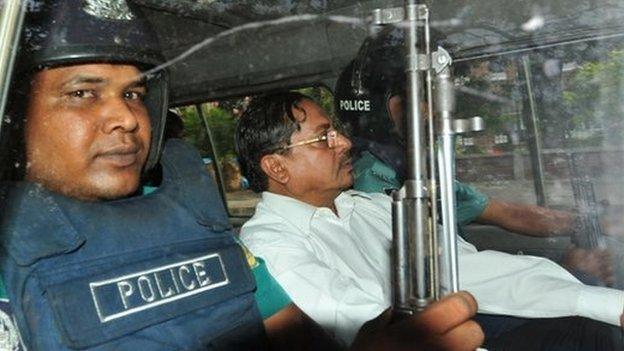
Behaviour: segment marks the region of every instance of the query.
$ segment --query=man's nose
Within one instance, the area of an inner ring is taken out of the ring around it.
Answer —
[[[352,143],[350,139],[342,133],[338,132],[336,143],[336,149],[337,149],[343,152],[346,152],[350,150],[352,146]]]
[[[101,111],[102,115],[105,119],[104,126],[104,133],[111,133],[117,130],[125,132],[130,132],[136,130],[138,126],[138,119],[136,115],[137,111],[134,111],[127,103],[125,99],[121,98],[109,98],[104,104]]]

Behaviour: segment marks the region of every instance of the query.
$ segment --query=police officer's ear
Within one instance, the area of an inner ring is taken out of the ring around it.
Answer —
[[[280,184],[285,184],[289,181],[290,177],[288,170],[285,164],[282,156],[278,154],[270,154],[262,157],[260,164],[261,168],[270,180],[271,179]]]
[[[393,95],[388,99],[386,109],[387,107],[388,114],[392,120],[393,123],[396,129],[400,131],[403,126],[403,115],[404,117],[403,100],[400,95]]]

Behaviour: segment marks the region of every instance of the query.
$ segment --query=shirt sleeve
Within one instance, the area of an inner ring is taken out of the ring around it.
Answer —
[[[255,299],[263,319],[267,319],[293,302],[288,295],[269,272],[264,261],[260,258],[255,257],[251,252],[236,236],[235,239],[239,244],[245,255],[248,264],[254,276],[256,283],[256,290],[254,294]]]
[[[260,258],[256,258],[257,263],[256,267],[252,268],[252,272],[256,280],[257,288],[255,292],[255,296],[262,318],[266,319],[270,317],[293,302],[284,290],[268,271],[265,262]]]
[[[489,200],[487,196],[471,186],[455,180],[455,191],[457,203],[456,205],[457,213],[457,218],[458,224],[463,226],[475,221],[485,210],[489,202]]]
[[[256,256],[266,258],[269,270],[275,277],[282,287],[288,292],[294,303],[319,324],[329,333],[334,336],[346,346],[350,345],[362,324],[378,316],[389,306],[378,284],[356,281],[345,276],[338,271],[320,261],[302,242],[281,240],[277,234],[272,238],[271,233],[262,232],[260,236],[267,241],[266,246],[255,240],[244,241]]]
[[[614,289],[584,285],[563,268],[550,260],[538,257],[513,255],[495,251],[477,251],[474,247],[460,238],[458,242],[459,250],[460,289],[468,291],[474,295],[479,305],[479,312],[486,313],[510,315],[531,318],[550,318],[576,315],[620,326],[619,320],[624,308],[624,293]]]

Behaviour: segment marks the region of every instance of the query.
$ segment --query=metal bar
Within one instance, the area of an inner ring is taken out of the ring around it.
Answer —
[[[576,208],[578,212],[577,217],[578,221],[572,237],[573,243],[578,247],[590,249],[601,248],[605,248],[604,233],[599,217],[598,204],[596,200],[594,185],[589,176],[586,172],[581,173],[579,169],[576,155],[571,152],[567,154],[570,171],[570,178]]]
[[[472,56],[457,56],[460,57],[453,60],[457,63],[468,61],[472,61],[485,59],[495,57],[500,58],[506,55],[516,55],[521,53],[534,52],[538,50],[563,46],[569,46],[573,44],[584,43],[592,41],[599,42],[613,39],[617,39],[624,36],[624,33],[612,33],[614,34],[596,35],[598,36],[585,37],[577,39],[571,39],[560,41],[554,43],[538,45],[539,46],[530,45],[526,47],[516,49],[500,50],[499,46],[495,52],[480,54],[475,54]]]
[[[12,73],[23,21],[25,15],[26,3],[19,0],[4,0],[0,5],[0,116],[4,116],[11,80]],[[2,124],[0,122],[0,132]]]
[[[208,138],[211,155],[212,155],[215,169],[215,174],[218,187],[224,207],[228,214],[230,213],[228,206],[226,197],[226,193],[224,179],[215,144],[213,135],[212,134],[206,117],[200,104],[196,104],[195,107],[198,112],[198,115],[202,121],[204,125]]]
[[[526,55],[522,57],[523,70],[526,86],[526,95],[523,113],[529,136],[528,144],[530,153],[536,199],[537,204],[541,206],[547,206],[545,194],[544,167],[541,153],[542,147],[541,136],[539,128],[539,118],[537,113],[535,100],[533,94],[533,89],[530,68],[530,58]]]
[[[431,217],[429,221],[430,231],[432,236],[430,242],[430,264],[432,273],[431,276],[432,281],[429,283],[434,287],[440,287],[439,255],[437,251],[438,235],[438,211],[436,203],[438,196],[437,183],[436,150],[435,145],[436,141],[435,136],[435,126],[433,112],[433,86],[432,69],[426,70],[426,98],[427,116],[428,147],[429,173],[428,175],[430,180],[429,187]],[[425,36],[425,53],[427,57],[431,57],[431,45],[429,16],[425,16],[425,24],[424,28]],[[434,299],[439,299],[439,289],[434,289]]]
[[[412,289],[410,280],[411,272],[408,251],[408,239],[406,235],[405,220],[405,209],[403,201],[404,195],[404,188],[393,191],[392,196],[393,200],[392,204],[393,234],[393,253],[392,257],[393,261],[392,279],[393,299],[393,311],[395,318],[413,314],[410,303],[411,293]]]
[[[413,257],[410,261],[415,270],[413,274],[413,295],[416,311],[424,309],[435,296],[432,292],[435,288],[429,285],[430,280],[429,251],[432,246],[429,242],[431,236],[429,232],[429,208],[425,162],[424,120],[421,115],[420,108],[422,87],[420,81],[418,49],[418,6],[415,0],[405,0],[405,8],[406,24],[405,29],[407,92],[407,106],[406,141],[407,153],[406,158],[407,168],[405,185],[405,198],[404,202],[406,211],[407,229],[408,240]]]
[[[456,203],[454,185],[455,174],[454,163],[455,157],[454,150],[455,146],[454,139],[455,132],[452,113],[453,113],[455,100],[454,89],[449,67],[447,66],[436,76],[437,108],[438,116],[440,124],[438,156],[441,198],[442,220],[442,234],[440,240],[442,251],[441,261],[444,268],[444,273],[440,280],[447,293],[457,292],[459,288],[459,280],[457,256],[457,236]]]

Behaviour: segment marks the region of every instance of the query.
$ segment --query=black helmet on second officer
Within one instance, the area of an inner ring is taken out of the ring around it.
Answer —
[[[398,116],[397,110],[406,111],[406,86],[404,32],[400,27],[389,27],[366,39],[360,48],[356,57],[341,73],[336,84],[334,95],[335,110],[342,125],[352,138],[355,153],[368,151],[402,174],[404,169],[403,140],[404,118]]]
[[[168,76],[165,69],[150,71],[165,62],[156,35],[140,9],[125,0],[112,1],[92,0],[46,0],[29,3],[22,34],[22,38],[16,63],[10,98],[1,135],[4,157],[10,159],[8,163],[19,169],[17,173],[23,175],[24,152],[23,139],[18,133],[23,133],[23,122],[30,86],[30,77],[39,70],[63,66],[93,63],[114,63],[134,65],[142,71],[151,72],[146,77],[147,92],[144,103],[149,113],[152,131],[149,154],[144,170],[149,170],[157,163],[160,155],[162,139],[168,104]],[[9,156],[6,149],[10,149]]]
[[[405,79],[403,37],[403,32],[398,27],[391,30],[384,30],[377,34],[366,39],[360,48],[356,57],[342,72],[336,84],[334,98],[336,110],[343,125],[349,130],[353,137],[365,139],[381,143],[388,143],[395,139],[399,136],[395,128],[390,128],[389,101],[393,96],[402,96],[405,92]]]

